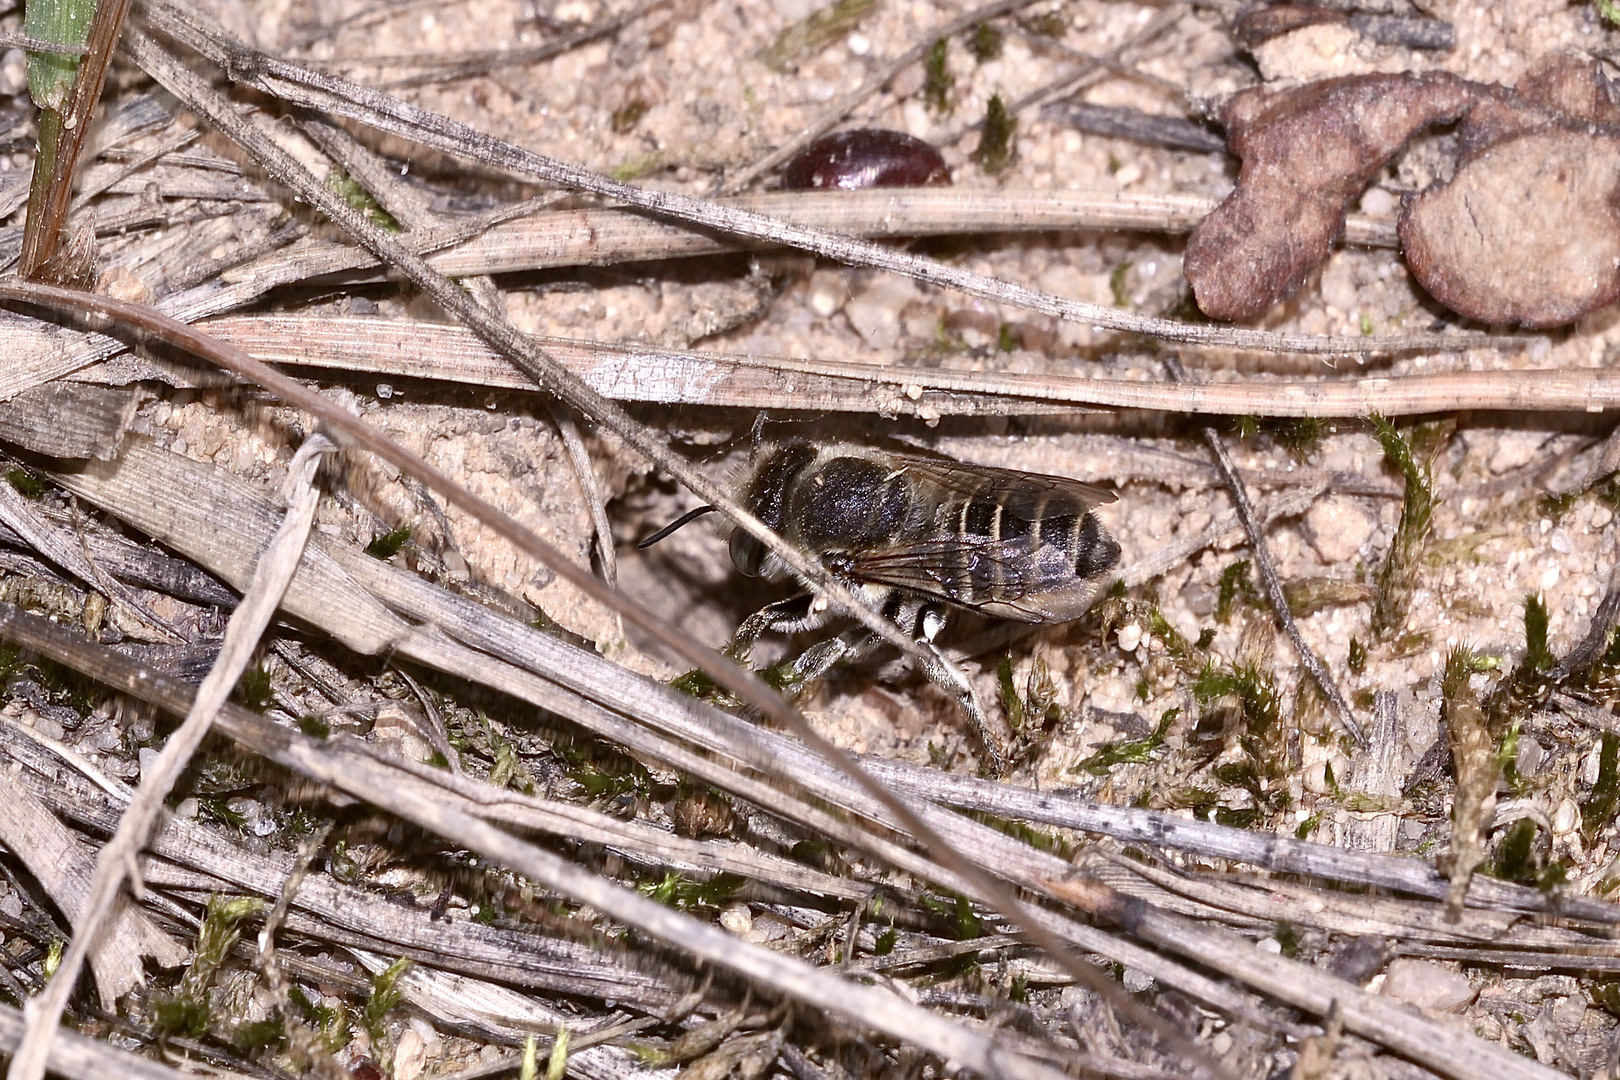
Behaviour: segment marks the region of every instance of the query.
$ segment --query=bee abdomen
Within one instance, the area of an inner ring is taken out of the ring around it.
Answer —
[[[1098,576],[1110,570],[1117,562],[1121,553],[1120,545],[1103,527],[1096,515],[1088,512],[1080,521],[1076,536],[1074,567],[1076,576],[1083,578]]]

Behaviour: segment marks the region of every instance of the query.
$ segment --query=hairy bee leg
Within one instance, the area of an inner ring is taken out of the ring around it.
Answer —
[[[1007,762],[990,728],[989,722],[964,672],[940,653],[930,640],[920,639],[926,657],[921,665],[922,672],[928,679],[954,699],[967,718],[986,755],[986,761],[991,775],[999,777],[1007,770]]]
[[[815,609],[812,595],[807,593],[770,604],[751,615],[741,623],[724,651],[727,656],[740,663],[746,664],[758,637],[767,631],[790,634],[818,628],[828,620],[827,611]]]

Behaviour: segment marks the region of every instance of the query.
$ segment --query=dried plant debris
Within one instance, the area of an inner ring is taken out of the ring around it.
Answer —
[[[1370,41],[1412,49],[1444,51],[1455,47],[1456,32],[1452,24],[1440,20],[1413,16],[1362,12],[1349,13],[1326,7],[1286,3],[1253,7],[1240,14],[1233,24],[1230,36],[1247,50],[1279,36],[1311,26],[1322,25],[1349,26]]]
[[[1431,126],[1460,121],[1458,169],[1450,182],[1434,185],[1405,200],[1399,225],[1401,244],[1414,276],[1436,299],[1461,315],[1490,324],[1543,328],[1567,324],[1620,298],[1620,218],[1614,203],[1620,188],[1620,103],[1595,61],[1555,55],[1525,76],[1514,91],[1441,73],[1349,76],[1284,90],[1254,89],[1235,95],[1222,110],[1230,150],[1244,159],[1236,191],[1199,225],[1189,240],[1184,267],[1200,308],[1214,319],[1254,320],[1293,295],[1326,259],[1349,204],[1412,137]]]
[[[1367,75],[1325,80],[1289,90],[1251,89],[1235,95],[1222,109],[1221,120],[1228,132],[1228,148],[1243,159],[1237,189],[1195,228],[1185,249],[1184,270],[1202,312],[1216,319],[1254,320],[1297,292],[1312,271],[1326,260],[1343,226],[1347,206],[1412,137],[1433,124],[1455,121],[1474,101],[1467,82],[1439,73],[1422,75]]]
[[[1560,56],[1549,60],[1522,79],[1513,100],[1489,99],[1471,113],[1460,133],[1464,156],[1451,182],[1429,188],[1406,201],[1399,228],[1402,247],[1415,278],[1442,304],[1480,322],[1540,328],[1567,324],[1620,298],[1620,111],[1614,91],[1595,62]]]

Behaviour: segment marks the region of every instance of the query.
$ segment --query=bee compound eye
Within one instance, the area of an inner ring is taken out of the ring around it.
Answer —
[[[737,570],[747,576],[760,577],[766,551],[762,543],[740,528],[732,533],[729,545],[730,556]]]

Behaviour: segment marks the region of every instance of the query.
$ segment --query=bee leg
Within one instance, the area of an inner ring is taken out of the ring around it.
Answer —
[[[770,604],[751,615],[740,625],[724,651],[727,656],[740,663],[747,664],[753,646],[761,634],[768,631],[789,634],[817,628],[825,623],[828,616],[825,609],[817,610],[812,595],[808,593]]]
[[[798,693],[812,686],[839,663],[857,660],[874,651],[880,643],[877,637],[863,628],[854,628],[830,639],[814,644],[785,666],[786,682],[793,692]]]
[[[938,687],[952,697],[966,716],[986,755],[986,764],[991,775],[998,777],[1006,771],[1007,762],[990,728],[989,722],[964,672],[939,652],[929,639],[919,638],[925,657],[920,666],[923,674]]]

